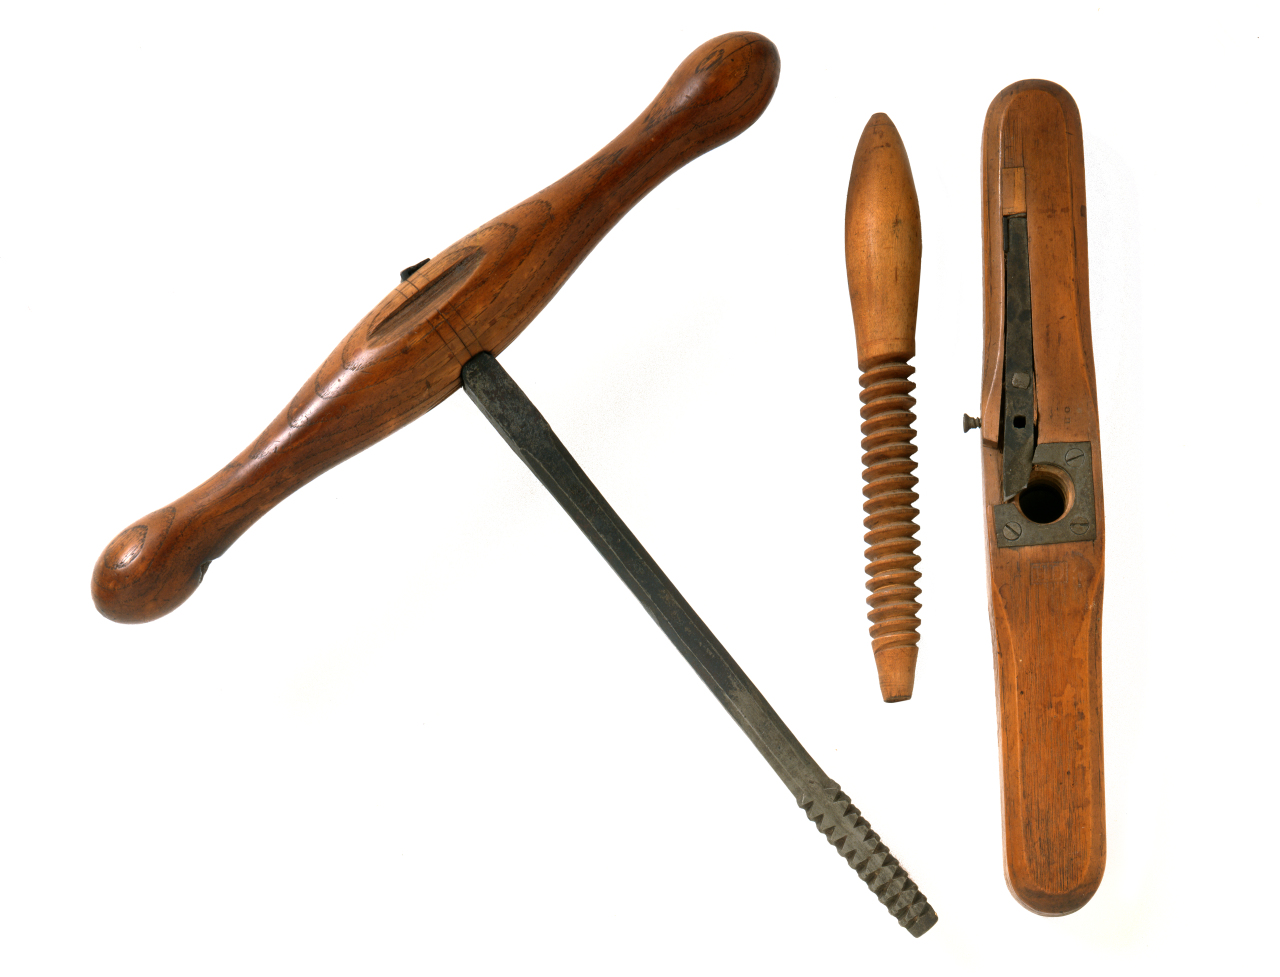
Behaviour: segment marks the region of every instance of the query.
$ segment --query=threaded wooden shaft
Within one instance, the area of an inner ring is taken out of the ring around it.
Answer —
[[[878,667],[884,701],[900,701],[911,696],[918,641],[919,586],[918,556],[916,492],[914,429],[913,365],[891,361],[873,368],[861,376],[862,419],[865,511],[866,549],[872,645],[879,667],[883,658],[896,659],[896,668]]]

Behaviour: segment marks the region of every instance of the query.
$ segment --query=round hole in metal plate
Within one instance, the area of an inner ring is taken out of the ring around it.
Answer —
[[[1061,519],[1074,506],[1074,483],[1068,474],[1055,466],[1039,465],[1033,467],[1027,486],[1018,496],[1016,504],[1025,517],[1036,523],[1049,524]]]

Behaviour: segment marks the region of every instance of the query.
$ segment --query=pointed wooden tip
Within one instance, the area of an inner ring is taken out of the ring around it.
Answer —
[[[875,658],[883,700],[887,702],[896,702],[908,700],[912,697],[918,649],[916,645],[886,648],[875,653]]]

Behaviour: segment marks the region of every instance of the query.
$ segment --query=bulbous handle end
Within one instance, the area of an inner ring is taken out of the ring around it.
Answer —
[[[737,32],[719,36],[704,43],[687,56],[637,122],[646,135],[657,129],[677,129],[696,150],[680,162],[685,162],[739,135],[759,118],[772,99],[780,74],[780,57],[776,46],[766,37],[752,32]]]
[[[151,513],[117,535],[107,546],[95,564],[91,582],[91,593],[95,606],[102,615],[117,623],[145,623],[162,617],[182,604],[198,587],[214,554],[188,531],[190,520],[179,517],[179,504],[175,503]]]

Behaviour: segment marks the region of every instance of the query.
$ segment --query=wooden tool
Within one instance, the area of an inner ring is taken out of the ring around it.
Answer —
[[[681,166],[741,133],[763,113],[777,84],[780,62],[773,42],[755,33],[733,33],[710,40],[687,57],[648,108],[599,153],[559,181],[458,241],[434,258],[406,270],[407,278],[351,331],[269,427],[235,459],[197,488],[125,529],[106,548],[93,569],[92,596],[99,611],[111,620],[132,623],[154,620],[178,607],[198,587],[208,566],[269,509],[315,477],[428,411],[459,388],[461,367],[479,352],[501,353],[545,306],[600,239],[636,202]]]
[[[984,127],[982,157],[985,323],[981,420],[990,609],[998,705],[1006,881],[1016,900],[1036,914],[1070,914],[1088,901],[1102,880],[1105,856],[1100,638],[1104,559],[1102,472],[1089,312],[1084,165],[1079,113],[1071,95],[1054,83],[1028,79],[1003,90],[991,104]]]
[[[898,132],[888,116],[879,112],[866,123],[853,160],[845,216],[845,251],[850,297],[854,316],[862,393],[865,534],[872,645],[883,698],[887,703],[905,700],[912,696],[918,649],[918,572],[915,477],[912,382],[915,335],[922,244],[919,208],[908,157]]]
[[[120,621],[148,621],[176,608],[199,584],[206,566],[273,505],[317,475],[433,407],[461,384],[489,420],[588,536],[778,775],[807,816],[906,931],[918,937],[937,923],[937,913],[838,783],[825,774],[601,495],[495,357],[541,309],[597,241],[641,196],[681,165],[746,128],[763,112],[777,83],[780,62],[773,44],[757,34],[731,34],[709,41],[686,59],[649,109],[600,154],[556,184],[486,225],[435,258],[402,273],[406,281],[357,326],[270,427],[227,468],[177,502],[148,516],[113,540],[94,569],[93,596],[103,614]]]

